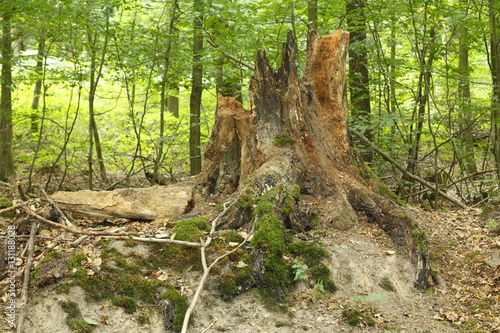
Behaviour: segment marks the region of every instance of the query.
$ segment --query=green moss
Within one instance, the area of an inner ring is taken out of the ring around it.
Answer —
[[[288,245],[289,253],[295,256],[300,256],[304,259],[305,263],[309,266],[313,266],[317,264],[322,260],[328,257],[328,252],[323,248],[313,244],[304,242],[295,242]]]
[[[12,206],[12,203],[8,198],[4,197],[0,197],[0,210],[3,209],[8,208]],[[15,216],[15,212],[13,211],[2,214],[1,216],[7,218],[12,218]]]
[[[122,307],[125,311],[127,313],[134,313],[137,309],[137,303],[135,299],[135,298],[128,296],[125,297],[115,298],[112,302],[114,305]],[[133,289],[130,290],[133,292]]]
[[[297,201],[295,202],[300,202],[301,193],[300,186],[296,184],[295,184],[293,188],[293,198]]]
[[[383,277],[379,283],[379,286],[383,288],[383,289],[387,291],[396,292],[396,289],[392,282],[388,277]]]
[[[224,241],[228,243],[231,242],[237,243],[241,243],[244,239],[239,233],[234,230],[226,230],[228,231],[224,231],[220,236]]]
[[[53,258],[57,258],[59,255],[57,251],[52,251],[48,253],[40,262],[40,264],[48,261]]]
[[[247,189],[244,195],[243,195],[236,201],[235,206],[240,207],[245,209],[249,209],[252,208],[255,202],[255,196],[252,190],[248,189]]]
[[[236,293],[238,288],[237,287],[236,279],[233,273],[225,273],[219,282],[218,290],[219,288],[219,290],[225,298],[232,298]]]
[[[206,232],[210,231],[210,227],[207,222],[207,218],[203,216],[199,217],[196,217],[189,219],[184,220],[177,223],[176,224],[173,229],[173,235],[175,235],[175,239],[185,241],[195,242],[199,242],[201,237],[202,239]]]
[[[33,271],[31,274],[31,283],[35,286],[36,286],[40,285],[41,281],[39,277],[39,270],[41,266],[39,264]],[[57,251],[50,251],[40,262],[40,264],[47,262],[53,258],[57,258],[59,254],[58,253]]]
[[[185,296],[181,296],[178,291],[172,288],[167,291],[161,295],[160,299],[167,299],[171,300],[174,304],[175,308],[176,309],[172,327],[174,331],[179,332],[181,331],[183,324],[184,317],[189,305]]]
[[[422,230],[418,228],[412,230],[410,234],[415,241],[419,249],[420,253],[424,253],[427,252],[427,239],[425,231]]]
[[[273,212],[275,208],[275,204],[274,206],[268,199],[262,199],[264,198],[260,199],[255,207],[253,212],[254,216],[260,217],[264,215],[265,214],[269,214]]]
[[[310,268],[310,272],[313,279],[319,283],[321,282],[324,290],[333,293],[338,290],[334,282],[331,278],[331,272],[329,268],[325,265],[322,263],[320,263]]]
[[[251,241],[251,245],[257,249],[264,248],[272,255],[281,254],[285,249],[285,239],[282,227],[281,221],[271,215],[269,215],[262,218],[258,221],[258,226],[257,231]]]
[[[62,301],[59,303],[63,310],[63,311],[67,313],[68,317],[68,319],[77,319],[82,317],[81,311],[80,310],[78,304],[72,301]]]
[[[273,286],[277,284],[281,285],[282,287],[287,288],[291,285],[291,281],[293,277],[291,266],[280,256],[273,256],[265,259],[265,265],[269,272],[272,272],[272,274],[267,274],[264,278],[269,284],[269,286]]]
[[[363,324],[367,326],[371,326],[372,327],[377,325],[377,323],[373,318],[368,312],[370,312],[368,310],[358,309],[347,308],[343,310],[342,314],[344,319],[349,325],[354,326],[362,325]]]
[[[78,304],[72,301],[62,301],[59,303],[63,311],[67,313],[67,317],[66,322],[69,327],[74,331],[80,333],[88,333],[93,332],[94,326],[85,321],[83,318],[80,310]]]
[[[202,270],[200,250],[196,248],[173,244],[169,244],[165,245],[161,244],[151,244],[151,254],[149,257],[149,261],[156,267],[169,267],[180,272],[193,269],[200,271]]]
[[[87,260],[87,257],[85,253],[81,252],[77,252],[71,256],[68,262],[68,266],[71,268],[75,268],[82,267],[82,262]]]
[[[277,147],[283,147],[290,143],[294,143],[295,141],[287,135],[285,134],[280,134],[276,135],[274,142],[273,140],[273,145]]]

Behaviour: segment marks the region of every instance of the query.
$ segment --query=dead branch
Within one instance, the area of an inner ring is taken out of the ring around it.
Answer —
[[[73,227],[73,225],[69,220],[64,214],[57,204],[49,197],[43,187],[40,187],[40,189],[45,198],[52,206],[60,216],[64,222],[66,226],[71,227]]]
[[[204,271],[201,279],[197,289],[193,297],[193,299],[189,307],[186,312],[184,319],[182,328],[181,333],[187,333],[187,328],[191,314],[195,307],[200,295],[204,288],[207,279],[211,269],[221,260],[227,256],[230,255],[242,247],[250,238],[253,234],[255,226],[255,219],[253,224],[252,222],[252,228],[244,240],[237,246],[233,249],[218,257],[207,267],[206,261],[203,263]],[[204,251],[205,247],[202,247],[202,251]],[[202,257],[204,261],[205,260],[203,255]]]
[[[237,62],[253,71],[255,71],[255,67],[248,63],[243,61],[242,60],[235,57],[222,51],[221,50],[221,54],[225,56],[225,57],[229,59]],[[219,48],[219,46],[209,39],[207,39],[207,41],[211,46],[215,48]]]
[[[351,129],[350,131],[360,139],[366,144],[374,151],[376,152],[387,161],[392,164],[406,176],[418,182],[432,190],[436,192],[441,196],[454,204],[459,207],[465,209],[469,209],[468,206],[455,199],[439,189],[436,185],[432,184],[417,176],[409,172],[403,167],[396,162],[396,161],[386,154],[360,133],[356,131]]]
[[[22,209],[29,215],[37,219],[42,222],[50,225],[56,227],[61,228],[72,233],[77,234],[95,236],[102,236],[112,238],[128,238],[139,241],[156,242],[165,243],[169,243],[188,246],[193,247],[202,247],[204,244],[191,242],[172,239],[163,239],[147,237],[139,237],[135,236],[131,233],[113,233],[106,231],[101,232],[81,230],[74,227],[69,227],[59,223],[50,220],[38,214],[31,209],[24,203],[22,203],[0,210],[0,214],[12,211],[18,209]]]
[[[22,287],[21,298],[21,310],[19,316],[18,322],[16,328],[16,333],[21,333],[24,320],[26,312],[26,305],[28,294],[29,285],[30,277],[30,273],[33,260],[34,246],[35,235],[37,230],[37,223],[33,222],[31,226],[30,237],[27,246],[28,251],[27,256],[27,261],[24,270],[24,278]]]
[[[18,190],[18,192],[20,196],[23,201],[28,201],[29,199],[25,193],[20,181],[16,181],[16,186]]]

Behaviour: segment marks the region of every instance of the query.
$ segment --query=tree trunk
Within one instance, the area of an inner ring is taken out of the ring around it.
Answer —
[[[373,141],[373,133],[371,121],[370,87],[368,67],[368,59],[366,47],[366,23],[365,13],[366,5],[365,0],[351,0],[346,4],[347,18],[347,24],[350,29],[349,66],[349,85],[351,112],[355,125],[359,126],[362,134],[371,141]],[[364,161],[370,162],[373,158],[372,152],[362,143],[356,142],[356,144],[364,148],[361,154]]]
[[[469,30],[467,25],[468,7],[468,2],[464,0],[460,0],[464,8],[464,13],[466,17],[462,23],[462,27],[459,32],[459,61],[458,72],[460,78],[458,84],[458,93],[461,112],[459,112],[460,121],[459,122],[461,137],[465,150],[465,169],[470,174],[474,174],[478,172],[474,150],[474,138],[473,131],[474,127],[470,125],[474,118],[473,107],[471,103],[471,98],[470,79],[469,75],[470,71],[469,66],[469,44],[470,40],[469,35]]]
[[[198,12],[194,19],[193,56],[192,81],[192,88],[190,98],[190,175],[196,175],[200,173],[202,165],[201,150],[201,133],[200,126],[201,102],[203,87],[202,83],[203,73],[203,67],[201,58],[203,49],[203,36],[202,31],[203,27],[202,16],[201,11],[202,13],[203,0],[194,0],[194,9]]]
[[[268,227],[265,222],[280,220],[283,228],[304,231],[317,227],[319,222],[323,228],[334,227],[340,229],[349,228],[361,217],[377,223],[391,236],[395,244],[412,259],[420,270],[414,285],[420,288],[426,288],[430,274],[425,235],[394,201],[370,191],[377,186],[364,174],[365,179],[358,174],[359,170],[363,170],[362,165],[355,166],[356,154],[352,149],[347,124],[346,74],[345,67],[349,38],[349,33],[337,31],[320,39],[316,31],[311,31],[309,38],[306,66],[304,77],[298,77],[296,63],[296,46],[291,32],[283,51],[281,68],[274,72],[263,50],[259,51],[256,60],[256,69],[250,83],[251,109],[246,111],[238,101],[230,97],[219,96],[217,116],[212,135],[205,152],[204,168],[198,179],[197,194],[203,197],[238,200],[225,219],[221,219],[220,228],[234,228],[245,227],[255,217],[258,229]],[[254,202],[261,203],[266,200],[272,203],[272,209],[252,209],[251,199],[262,198]],[[278,295],[286,287],[274,288]],[[278,248],[274,253],[280,253],[284,249]],[[268,266],[264,271],[272,271]],[[271,251],[270,243],[266,250]]]
[[[492,143],[495,160],[495,164],[498,170],[500,170],[500,40],[498,36],[498,9],[496,8],[494,0],[489,0],[489,8],[491,31],[491,67],[493,86],[492,106],[491,117]],[[500,178],[500,171],[496,172]]]
[[[2,14],[2,55],[1,88],[0,113],[0,180],[5,181],[15,173],[12,151],[12,139],[13,135],[12,122],[12,100],[11,96],[12,82],[12,47],[11,28],[12,8],[5,8]]]
[[[31,107],[32,112],[30,117],[31,119],[31,134],[35,134],[38,132],[39,118],[38,110],[39,106],[39,102],[42,88],[42,82],[43,70],[45,55],[44,57],[45,49],[45,37],[41,36],[38,43],[37,61],[35,69],[37,75],[37,79],[35,83],[34,91],[33,96]]]

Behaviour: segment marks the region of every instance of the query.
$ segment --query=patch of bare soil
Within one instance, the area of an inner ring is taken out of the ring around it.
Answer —
[[[499,268],[489,265],[499,243],[495,222],[500,224],[498,214],[483,216],[479,210],[448,212],[428,212],[409,207],[409,211],[428,234],[433,268],[436,270],[439,283],[425,293],[413,287],[417,271],[402,253],[397,253],[391,241],[377,225],[361,221],[354,227],[344,231],[328,229],[297,235],[302,240],[319,242],[331,255],[324,263],[331,269],[338,291],[332,294],[324,294],[306,278],[299,281],[293,290],[290,305],[280,311],[269,309],[255,290],[250,290],[228,301],[224,301],[214,278],[210,279],[195,310],[189,332],[500,332],[499,301],[500,281]],[[80,287],[71,287],[67,293],[58,290],[60,276],[65,271],[54,267],[54,274],[45,271],[47,284],[41,288],[31,288],[23,332],[71,332],[66,322],[67,314],[61,307],[61,302],[73,301],[79,305],[83,318],[89,319],[95,327],[93,332],[165,332],[163,316],[159,304],[139,304],[138,312],[131,314],[107,301],[91,302]],[[90,275],[100,264],[100,250],[95,245],[99,238],[89,238],[76,245],[72,243],[77,237],[63,230],[42,225],[38,235],[45,237],[37,239],[35,246],[34,269],[50,251],[56,250],[67,255],[82,252],[88,257],[84,265]],[[201,276],[199,272],[178,273],[165,269],[151,273],[143,279],[157,279],[169,282],[182,295],[192,298]],[[162,221],[149,223],[130,222],[120,226],[143,235],[167,235],[172,227],[170,223]],[[7,322],[8,280],[4,277],[0,284],[3,316],[0,325],[0,332],[15,331]],[[146,256],[150,248],[142,244],[128,246],[122,241],[113,241],[113,247],[123,253],[127,251]],[[27,260],[21,251],[26,243],[26,238],[18,238],[17,268],[20,273]],[[2,237],[6,234],[6,228],[12,221],[7,218],[0,218]],[[18,303],[22,284],[22,274],[16,281]],[[98,225],[80,219],[78,225]],[[14,195],[8,192],[3,195]]]

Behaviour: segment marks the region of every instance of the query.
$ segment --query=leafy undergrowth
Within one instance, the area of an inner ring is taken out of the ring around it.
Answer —
[[[453,325],[463,332],[500,332],[500,266],[495,268],[486,262],[494,256],[500,244],[499,234],[500,220],[500,210],[495,214],[483,214],[481,210],[475,209],[452,212],[426,212],[414,209],[414,213],[427,233],[430,243],[429,249],[432,262],[440,283],[430,290],[438,300],[440,305],[433,319],[449,321]]]

